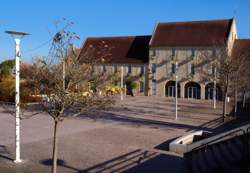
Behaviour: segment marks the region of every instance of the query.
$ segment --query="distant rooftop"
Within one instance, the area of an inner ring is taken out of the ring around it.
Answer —
[[[103,57],[105,53],[101,50],[105,48],[100,45],[104,44],[109,47],[108,56],[105,57],[106,60],[105,63],[129,64],[137,64],[148,63],[149,43],[151,36],[146,35],[144,36],[132,36],[110,37],[97,37],[87,38],[84,43],[79,55],[79,62],[85,63],[84,62],[86,61],[86,57],[90,57],[92,58],[99,59],[103,58]],[[89,50],[90,47],[94,48],[94,50],[90,51]]]
[[[238,39],[236,40],[235,40],[233,48],[232,55],[237,57],[238,56],[244,56],[248,55],[249,57],[250,53],[250,39]]]

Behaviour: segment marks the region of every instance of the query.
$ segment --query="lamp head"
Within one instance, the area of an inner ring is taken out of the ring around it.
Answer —
[[[6,31],[4,32],[11,35],[24,36],[29,35],[29,33],[24,32],[10,31]]]

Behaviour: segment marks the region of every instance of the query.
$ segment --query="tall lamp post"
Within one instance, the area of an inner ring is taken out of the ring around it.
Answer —
[[[217,70],[215,66],[214,68],[214,82],[213,95],[213,108],[216,109],[216,81],[217,75],[216,77]]]
[[[123,66],[121,66],[121,100],[123,100],[123,82],[124,84],[123,77],[124,77],[123,72]],[[126,91],[125,90],[125,92],[126,92]]]
[[[175,111],[176,121],[178,118],[178,73],[177,75],[178,67],[178,63],[179,62],[175,61]]]
[[[20,38],[21,38],[26,35],[30,35],[29,34],[24,32],[10,31],[5,31],[6,33],[11,35],[13,37],[17,37],[14,39],[15,43],[15,145],[16,149],[15,154],[15,158],[14,162],[16,163],[20,163],[21,162],[20,155],[20,59],[21,55],[20,48]]]

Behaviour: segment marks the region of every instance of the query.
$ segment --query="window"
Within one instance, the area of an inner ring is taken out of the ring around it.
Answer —
[[[140,71],[140,75],[144,75],[144,66],[141,66]]]
[[[212,68],[212,73],[216,78],[216,72],[217,74],[216,68],[214,65]]]
[[[117,65],[114,65],[114,73],[117,73],[118,69]]]
[[[171,71],[173,75],[174,74],[176,73],[176,66],[173,62],[171,68],[172,69]]]
[[[195,73],[195,68],[194,64],[191,64],[191,74],[194,75]]]
[[[216,56],[216,50],[214,48],[212,51],[212,55],[215,56]]]
[[[95,67],[93,65],[91,68],[91,72],[92,74],[95,73]]]
[[[152,73],[155,73],[156,71],[156,64],[154,63],[153,62],[151,66],[152,70]]]
[[[152,95],[156,95],[156,80],[154,78],[152,81]]]
[[[213,69],[214,71],[213,66],[208,65],[206,66],[208,70],[208,74],[211,75],[213,74]]]
[[[130,65],[128,65],[128,73],[132,73],[132,66]]]
[[[191,56],[194,57],[195,55],[195,49],[191,49]]]
[[[103,72],[106,72],[106,66],[104,65],[101,67],[103,68]]]
[[[144,92],[144,82],[142,81],[140,81],[140,88],[139,92]]]
[[[153,57],[156,56],[156,50],[153,49],[152,51],[152,55]]]
[[[188,75],[191,74],[191,66],[192,66],[191,62],[188,62]]]
[[[172,56],[175,56],[176,52],[175,53],[175,49],[172,49]]]

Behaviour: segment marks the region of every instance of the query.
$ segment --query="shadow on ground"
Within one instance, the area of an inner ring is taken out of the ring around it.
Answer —
[[[145,150],[138,149],[131,152],[125,154],[103,162],[82,170],[73,167],[69,165],[63,160],[58,159],[58,166],[66,168],[72,170],[70,171],[75,171],[78,173],[102,173],[106,172],[119,173],[162,173],[166,172],[166,168],[168,170],[167,172],[173,173],[177,172],[181,172],[182,167],[179,165],[182,165],[182,159],[179,157]],[[52,162],[51,159],[48,159],[40,161],[40,163],[44,165],[51,166]]]
[[[212,130],[211,128],[207,128],[207,127],[191,125],[178,123],[161,121],[157,120],[147,119],[148,118],[135,117],[124,115],[118,113],[104,112],[92,112],[94,113],[84,114],[83,114],[78,117],[94,120],[98,120],[105,121],[105,120],[128,124],[130,125],[141,126],[141,125],[154,127],[165,128],[169,128],[170,131],[171,129],[172,128],[180,129],[195,130],[208,130],[206,131]]]
[[[7,149],[6,146],[2,145],[0,145],[0,158],[5,159],[11,161],[13,161],[13,159],[9,156],[10,154]]]

